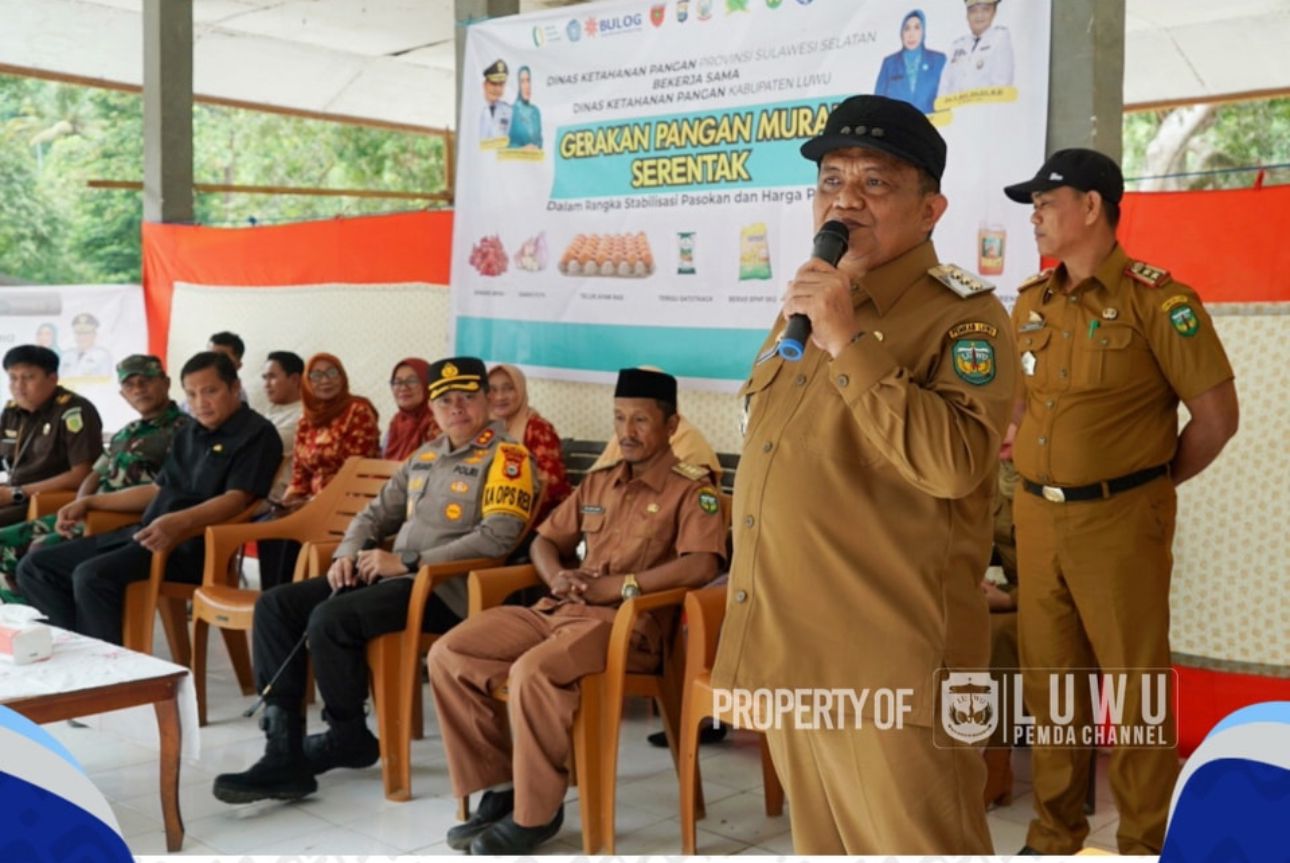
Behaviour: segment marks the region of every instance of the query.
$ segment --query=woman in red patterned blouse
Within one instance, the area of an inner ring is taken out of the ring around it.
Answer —
[[[539,478],[545,491],[545,498],[537,519],[539,524],[552,509],[572,493],[572,489],[567,479],[562,457],[561,441],[553,425],[529,406],[526,379],[522,372],[513,365],[501,364],[493,367],[489,373],[489,400],[492,419],[506,423],[506,433],[511,439],[524,445],[536,461]]]
[[[289,509],[299,506],[320,492],[351,456],[379,457],[380,432],[377,411],[367,398],[350,394],[347,376],[339,359],[330,354],[319,353],[309,359],[302,388],[303,409],[294,444],[292,478],[284,496],[283,505]]]

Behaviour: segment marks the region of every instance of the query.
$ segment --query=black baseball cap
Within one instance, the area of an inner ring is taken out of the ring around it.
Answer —
[[[1083,192],[1098,191],[1104,200],[1118,204],[1124,194],[1124,181],[1120,168],[1114,160],[1095,150],[1084,148],[1070,148],[1056,151],[1046,160],[1033,179],[1004,187],[1004,192],[1011,200],[1030,205],[1033,193],[1049,191],[1064,186],[1069,186]]]
[[[830,113],[822,134],[805,142],[801,148],[802,155],[818,164],[826,154],[835,150],[856,147],[879,150],[924,170],[939,182],[945,169],[947,146],[944,139],[924,114],[909,103],[875,95],[860,95],[847,98]]]

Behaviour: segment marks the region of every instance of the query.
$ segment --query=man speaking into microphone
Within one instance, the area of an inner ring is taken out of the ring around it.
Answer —
[[[939,260],[929,236],[948,204],[940,189],[947,145],[925,116],[906,103],[875,96],[855,96],[833,110],[821,135],[804,143],[801,154],[818,165],[813,226],[839,221],[848,229],[847,250],[835,266],[815,256],[801,265],[787,289],[781,317],[760,352],[740,395],[746,412],[745,439],[734,500],[734,553],[727,612],[713,675],[714,690],[914,690],[898,728],[874,719],[875,697],[832,729],[779,724],[767,732],[771,753],[789,799],[795,850],[799,854],[984,854],[992,851],[982,801],[986,770],[978,749],[935,747],[931,727],[940,721],[936,670],[988,666],[990,625],[978,585],[991,551],[990,506],[998,451],[1012,405],[1015,364],[1007,314],[984,281]],[[777,343],[788,319],[798,313],[810,320],[810,334],[799,362],[785,360]]]

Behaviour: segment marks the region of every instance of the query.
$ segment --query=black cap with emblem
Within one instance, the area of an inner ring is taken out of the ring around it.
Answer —
[[[1053,153],[1045,162],[1031,180],[1007,186],[1003,190],[1011,200],[1025,204],[1031,204],[1033,193],[1050,191],[1063,186],[1069,186],[1082,192],[1097,191],[1105,201],[1118,204],[1124,194],[1124,181],[1120,167],[1109,157],[1097,151],[1085,148],[1068,148]]]
[[[677,378],[663,372],[637,368],[620,369],[613,398],[642,398],[659,400],[673,405],[677,404]]]
[[[486,366],[481,359],[473,357],[455,357],[438,360],[430,366],[428,396],[430,400],[435,400],[447,392],[455,390],[467,392],[476,392],[487,389],[487,377]]]
[[[875,95],[861,95],[848,98],[830,113],[822,134],[805,142],[800,149],[803,156],[818,163],[831,151],[856,147],[879,150],[920,168],[939,181],[945,169],[947,146],[944,139],[924,114],[906,102]]]
[[[484,69],[483,76],[485,80],[494,83],[504,83],[507,81],[509,72],[507,65],[504,60],[499,59],[494,62]]]

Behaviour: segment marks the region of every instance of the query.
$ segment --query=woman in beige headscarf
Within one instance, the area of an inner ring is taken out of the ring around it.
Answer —
[[[529,406],[526,377],[515,365],[498,364],[489,371],[489,402],[492,419],[506,423],[506,434],[512,440],[525,446],[536,461],[538,474],[545,496],[537,518],[537,524],[572,492],[563,463],[561,441],[553,425]]]

